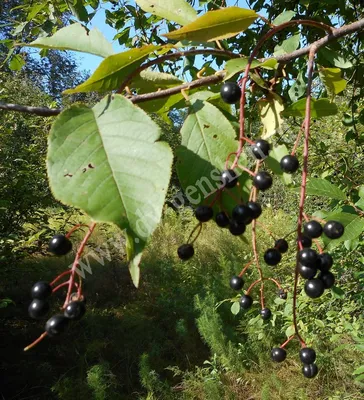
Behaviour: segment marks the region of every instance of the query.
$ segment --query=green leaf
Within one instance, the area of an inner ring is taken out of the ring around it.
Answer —
[[[253,10],[238,8],[240,7],[229,7],[213,11],[209,11],[191,23],[178,30],[163,35],[172,40],[188,40],[200,42],[207,42],[229,38],[237,35],[245,30],[255,21],[258,16]]]
[[[145,11],[158,16],[165,19],[176,22],[182,25],[185,25],[194,21],[197,17],[197,13],[191,5],[184,0],[138,0],[134,1]]]
[[[328,61],[336,67],[344,69],[349,68],[351,68],[353,65],[350,61],[346,59],[335,51],[328,48],[322,47],[319,51],[322,56]]]
[[[325,328],[325,325],[323,321],[321,320],[316,319],[315,321],[315,325],[320,328]]]
[[[145,93],[155,91],[160,88],[166,89],[184,83],[181,80],[173,75],[166,73],[158,72],[150,70],[141,71],[139,75],[133,79],[129,86],[134,89],[141,89],[139,93]]]
[[[240,303],[238,302],[234,302],[231,307],[231,312],[233,315],[237,315],[240,311]]]
[[[59,30],[52,37],[41,37],[37,39],[29,44],[21,44],[24,46],[47,49],[68,50],[83,52],[100,56],[106,58],[114,53],[111,43],[107,41],[101,32],[96,27],[91,30],[87,30],[83,25],[76,23],[75,24],[69,25]]]
[[[346,196],[344,192],[343,192],[335,185],[324,179],[316,178],[311,178],[308,182],[306,186],[306,195],[313,195],[322,196],[334,199],[341,200],[346,200]]]
[[[89,79],[75,88],[66,90],[64,93],[69,94],[81,92],[86,92],[95,91],[104,92],[117,89],[127,76],[137,68],[148,56],[151,53],[161,46],[149,45],[139,48],[135,48],[122,53],[120,53],[107,57],[99,66]]]
[[[249,57],[241,57],[243,58],[232,59],[226,62],[225,66],[226,74],[224,80],[228,80],[235,75],[244,71],[248,62]],[[271,70],[276,68],[278,64],[277,60],[273,58],[270,58],[262,62],[254,59],[251,65],[251,69],[258,68],[258,67],[266,69]]]
[[[281,44],[275,46],[274,51],[274,55],[277,56],[290,53],[294,51],[299,47],[300,41],[300,34],[298,33],[284,40]]]
[[[346,296],[344,291],[340,288],[336,286],[333,286],[331,289],[332,293],[334,297],[340,299],[344,299]]]
[[[321,79],[326,88],[328,93],[332,99],[339,93],[346,89],[347,81],[341,77],[341,70],[338,68],[320,68],[319,73]]]
[[[288,92],[290,98],[292,102],[295,102],[306,93],[306,83],[304,80],[304,75],[302,71],[300,71],[294,83],[291,87]]]
[[[280,176],[283,181],[286,185],[288,185],[292,183],[292,179],[291,175],[283,172],[280,166],[280,161],[285,155],[289,154],[287,147],[284,145],[280,145],[275,147],[270,151],[270,152],[268,157],[264,159],[265,164],[277,175]]]
[[[44,3],[36,4],[30,8],[30,9],[27,16],[27,21],[31,21],[38,13],[44,9],[47,4],[46,2],[42,2]]]
[[[83,4],[82,0],[77,0],[74,2],[70,3],[66,2],[68,3],[73,15],[80,21],[87,23],[89,20],[89,16],[87,11],[84,5]]]
[[[266,139],[276,134],[281,132],[283,120],[281,114],[284,109],[283,100],[277,94],[273,93],[268,93],[265,99],[259,100],[257,104],[260,114],[261,121],[263,125],[263,132],[260,138]]]
[[[272,22],[273,25],[279,25],[286,22],[290,21],[296,14],[294,11],[288,10],[287,10],[278,15]]]
[[[48,174],[51,188],[54,195],[60,202],[82,209],[95,221],[115,223],[120,229],[125,229],[128,242],[127,249],[131,259],[130,266],[135,285],[138,285],[138,267],[145,244],[159,222],[171,172],[172,155],[169,146],[165,143],[156,141],[160,138],[160,130],[150,117],[124,97],[119,95],[105,98],[91,109],[83,105],[74,105],[60,114],[55,121],[50,134],[47,161]]]
[[[337,114],[338,109],[336,104],[329,101],[329,99],[323,98],[318,100],[311,98],[311,117],[316,118],[333,115]],[[282,113],[282,115],[286,116],[301,117],[305,117],[306,102],[306,98],[303,98],[292,104],[285,109]]]
[[[357,375],[364,374],[364,365],[362,365],[353,372],[353,375]]]
[[[23,58],[20,54],[14,54],[11,58],[10,62],[9,63],[9,68],[13,71],[20,71],[25,64],[25,62]]]
[[[285,332],[287,338],[291,337],[295,332],[295,328],[294,325],[292,325],[288,327]]]

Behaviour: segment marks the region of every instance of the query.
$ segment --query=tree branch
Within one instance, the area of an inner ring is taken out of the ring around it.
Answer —
[[[25,106],[16,104],[6,103],[0,102],[0,109],[10,111],[14,111],[19,112],[36,115],[46,117],[54,116],[59,114],[62,110],[60,109],[53,109],[45,107],[41,107]]]

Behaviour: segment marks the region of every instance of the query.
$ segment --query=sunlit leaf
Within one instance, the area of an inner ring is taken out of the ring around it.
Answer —
[[[280,176],[284,183],[287,185],[292,183],[292,179],[291,175],[283,172],[280,166],[280,161],[285,155],[289,154],[288,150],[286,146],[287,145],[280,145],[275,147],[270,151],[270,152],[268,157],[264,159],[264,161],[270,170],[271,169],[276,175]]]
[[[290,21],[296,14],[296,12],[289,10],[287,10],[278,15],[272,22],[273,25],[279,25],[286,22]]]
[[[334,103],[330,102],[330,99],[322,98],[318,100],[312,98],[310,107],[311,109],[311,117],[316,118],[328,116],[337,114],[338,110],[337,105]],[[306,98],[303,98],[292,104],[286,108],[282,113],[283,117],[284,116],[304,117],[306,109]]]
[[[339,188],[335,185],[324,179],[316,178],[312,178],[307,182],[306,189],[306,195],[313,195],[322,196],[334,199],[341,200],[346,200],[346,196],[344,192]]]
[[[298,49],[300,42],[300,34],[298,33],[294,35],[293,35],[287,39],[286,39],[280,44],[275,46],[274,52],[274,56],[277,56],[290,53],[297,49]]]
[[[226,62],[225,66],[226,74],[223,80],[228,80],[235,75],[244,71],[248,62],[249,57],[243,57],[241,58],[233,59]],[[253,60],[251,65],[251,69],[258,68],[258,67],[270,70],[277,68],[278,63],[276,59],[271,58],[261,62],[257,60]]]
[[[264,139],[267,139],[277,133],[280,133],[283,121],[281,113],[284,109],[283,100],[278,95],[273,93],[269,93],[265,99],[261,99],[257,103],[260,115],[261,121],[263,125],[263,134],[260,136]]]
[[[350,68],[354,65],[350,61],[346,59],[335,51],[331,49],[323,47],[318,51],[323,55],[323,57],[329,62],[336,67],[344,69],[349,68]]]
[[[321,79],[326,88],[329,95],[332,100],[337,94],[341,92],[345,89],[347,85],[347,81],[341,77],[341,70],[338,68],[320,68],[319,73]]]
[[[288,91],[289,96],[292,102],[295,102],[306,93],[306,83],[304,80],[304,75],[302,71],[300,71],[295,81]]]

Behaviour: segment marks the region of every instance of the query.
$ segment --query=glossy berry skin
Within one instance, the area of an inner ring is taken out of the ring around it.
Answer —
[[[234,82],[226,82],[221,86],[220,93],[221,97],[223,101],[229,104],[233,104],[239,101],[241,97],[241,90],[238,84]]]
[[[252,152],[256,159],[261,160],[265,158],[269,155],[270,148],[270,144],[265,140],[261,139],[258,139],[252,146]]]
[[[31,295],[32,299],[39,299],[43,300],[48,298],[52,293],[52,289],[49,283],[44,281],[40,281],[36,283],[35,283],[31,289]]]
[[[325,272],[329,271],[333,264],[333,260],[332,256],[328,253],[323,253],[318,255],[318,258],[316,266],[320,271]]]
[[[299,162],[296,156],[288,155],[287,155],[283,157],[280,162],[280,166],[283,171],[287,173],[293,173],[297,171],[299,167]]]
[[[194,249],[192,245],[193,244],[184,244],[180,246],[177,251],[179,259],[184,260],[184,261],[190,259],[194,254]]]
[[[237,290],[237,291],[242,289],[244,285],[245,282],[244,281],[241,277],[237,276],[233,276],[230,281],[230,286],[233,290]]]
[[[283,362],[286,358],[287,354],[285,349],[281,348],[273,348],[271,352],[271,357],[273,361],[278,362]]]
[[[323,231],[323,229],[320,223],[316,221],[312,220],[314,221],[310,221],[304,224],[304,231],[305,235],[311,238],[316,238],[320,237]]]
[[[301,362],[305,364],[312,364],[314,363],[316,359],[316,355],[315,350],[311,348],[306,347],[301,349],[299,354]]]
[[[238,178],[234,170],[230,169],[228,170],[226,170],[221,173],[221,182],[222,186],[227,188],[231,188],[235,187],[238,182]]]
[[[282,289],[280,289],[278,294],[279,296],[279,298],[286,300],[287,298],[287,292],[286,292]]]
[[[258,189],[262,191],[264,191],[268,189],[272,186],[272,182],[273,182],[271,175],[265,171],[261,171],[256,174],[253,179],[253,185]]]
[[[202,222],[206,222],[210,220],[213,216],[213,210],[211,207],[203,205],[199,206],[198,206],[195,211],[195,216],[198,221]]]
[[[70,252],[72,248],[72,244],[70,240],[63,235],[59,234],[58,234],[54,236],[53,236],[49,243],[49,251],[56,255],[60,256],[65,255]]]
[[[335,239],[339,238],[343,235],[344,231],[344,227],[340,222],[334,221],[328,221],[324,226],[323,230],[326,236],[331,239]]]
[[[274,248],[273,248],[266,250],[266,252],[264,254],[264,259],[267,265],[274,266],[276,265],[280,262],[282,257],[280,252],[276,249]]]
[[[253,300],[251,296],[247,295],[244,295],[240,298],[239,303],[240,301],[240,306],[241,308],[246,310],[250,308],[252,306],[253,302]]]
[[[302,372],[305,377],[308,378],[313,378],[317,375],[318,371],[317,365],[315,364],[304,364],[302,368]]]
[[[317,272],[317,268],[307,266],[300,264],[298,266],[298,271],[303,278],[306,279],[313,279]]]
[[[222,212],[217,213],[215,217],[216,224],[220,227],[222,227],[223,228],[228,226],[230,222],[229,218],[225,212],[221,211]]]
[[[56,336],[63,332],[67,325],[69,321],[70,320],[63,315],[54,315],[47,321],[45,326],[45,330],[50,337]]]
[[[239,223],[249,224],[252,221],[253,217],[253,213],[249,207],[245,205],[242,204],[236,205],[232,211],[232,218],[238,222]]]
[[[307,266],[311,267],[315,267],[316,265],[318,256],[316,251],[310,248],[303,248],[305,249],[299,251],[298,255],[298,259],[301,264]]]
[[[302,235],[300,239],[300,241],[302,245],[303,248],[308,248],[312,246],[312,239],[310,237],[303,235]]]
[[[230,233],[234,235],[234,236],[238,236],[244,233],[246,228],[246,225],[243,223],[238,223],[237,221],[233,220],[230,221],[229,229]]]
[[[325,287],[323,281],[317,278],[313,278],[315,279],[310,279],[306,281],[304,288],[306,295],[311,298],[317,298],[321,296],[324,292]]]
[[[49,309],[49,303],[46,301],[38,299],[34,299],[30,304],[28,308],[28,313],[31,318],[36,319],[40,319],[45,316],[48,313]]]
[[[256,202],[250,201],[246,203],[246,206],[249,207],[252,212],[252,217],[253,219],[257,219],[262,213],[262,209],[260,204]]]
[[[270,309],[269,308],[265,308],[260,311],[260,314],[263,320],[268,320],[270,319],[272,314]]]
[[[69,319],[74,320],[80,320],[85,313],[86,311],[85,303],[81,301],[71,301],[66,307],[64,311],[64,316]]]
[[[334,286],[335,281],[335,277],[331,272],[327,271],[328,272],[322,272],[318,275],[318,279],[320,279],[323,283],[325,289],[328,289]]]
[[[287,252],[288,250],[288,242],[284,239],[277,239],[275,243],[275,248],[282,254]]]

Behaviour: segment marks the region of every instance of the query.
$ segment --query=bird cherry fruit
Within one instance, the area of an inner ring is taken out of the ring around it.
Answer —
[[[191,258],[194,254],[194,249],[192,244],[181,244],[183,245],[179,246],[178,251],[177,249],[178,257],[182,260],[187,260]]]
[[[230,222],[229,229],[230,233],[235,236],[238,236],[244,233],[246,228],[246,225],[243,223],[239,223],[239,222],[235,220],[231,220]]]
[[[315,362],[316,358],[316,353],[314,349],[307,347],[305,347],[300,350],[299,354],[301,362],[305,364],[311,364]]]
[[[285,349],[279,347],[277,348],[273,348],[271,352],[271,357],[273,361],[278,362],[282,362],[286,359],[287,353]]]
[[[39,319],[45,316],[49,310],[49,303],[46,301],[39,299],[34,299],[30,304],[28,308],[28,313],[31,318],[35,319]]]
[[[230,222],[229,218],[225,212],[224,211],[220,211],[222,212],[217,213],[215,217],[216,224],[220,227],[222,227],[223,228],[228,226]]]
[[[257,219],[262,213],[262,209],[260,204],[256,202],[250,201],[249,200],[246,204],[246,205],[252,212],[252,217],[253,219]]]
[[[313,267],[316,265],[317,259],[318,256],[316,251],[310,248],[303,248],[305,249],[299,251],[298,255],[298,259],[301,264],[304,265],[308,266]]]
[[[282,254],[287,252],[288,248],[288,242],[284,239],[279,239],[275,241],[275,248]]]
[[[323,283],[325,289],[328,289],[334,286],[335,280],[335,276],[329,271],[325,271],[327,272],[322,272],[318,275],[318,279],[320,279]]]
[[[282,257],[280,252],[275,248],[269,248],[264,254],[264,259],[267,265],[274,266],[276,265],[280,262]]]
[[[242,204],[238,204],[240,205],[236,205],[232,211],[232,218],[238,222],[239,223],[249,224],[252,221],[253,217],[253,213],[251,209],[247,206]]]
[[[271,175],[267,172],[265,171],[261,171],[256,174],[253,179],[253,185],[258,189],[262,191],[264,191],[268,189],[272,186],[272,182],[273,182]]]
[[[244,285],[244,281],[241,277],[237,276],[233,276],[230,281],[230,286],[233,290],[237,290],[237,291],[242,289]]]
[[[246,310],[250,308],[252,306],[253,302],[253,300],[251,296],[247,295],[243,295],[239,300],[241,308]]]
[[[283,171],[287,173],[293,173],[297,171],[299,167],[299,162],[296,156],[292,155],[287,155],[283,157],[280,162],[280,166]]]
[[[317,375],[318,371],[318,368],[316,364],[304,364],[302,368],[302,372],[305,377],[308,378],[313,378]]]
[[[44,281],[40,281],[36,283],[35,283],[31,289],[31,295],[32,299],[39,299],[43,300],[49,297],[52,293],[52,289],[49,283]]]
[[[269,155],[270,148],[270,144],[265,140],[263,139],[259,139],[251,146],[252,152],[256,159],[261,160],[265,158]]]
[[[317,272],[317,268],[303,265],[302,264],[298,264],[298,271],[303,278],[306,279],[313,279]]]
[[[224,170],[221,174],[221,182],[222,186],[227,188],[231,188],[235,187],[238,182],[238,178],[236,173],[231,169],[227,170]]]
[[[49,243],[49,251],[56,255],[60,256],[65,255],[70,252],[72,248],[72,244],[70,240],[65,236],[61,234],[56,234],[58,235],[53,236]]]
[[[205,205],[201,205],[197,207],[195,211],[195,216],[198,221],[202,222],[206,222],[210,220],[213,216],[213,209],[210,207]]]
[[[260,314],[263,320],[268,320],[270,319],[272,314],[270,309],[268,308],[263,308],[260,312]]]
[[[317,298],[321,296],[324,292],[325,287],[323,281],[317,278],[313,278],[315,279],[310,279],[306,281],[304,288],[306,295],[311,298]]]
[[[324,226],[323,230],[326,236],[331,239],[337,239],[341,237],[343,235],[344,231],[344,227],[340,222],[334,221],[328,221]]]
[[[319,270],[323,272],[325,272],[329,271],[333,264],[333,260],[332,256],[328,253],[322,253],[320,254],[319,254],[316,265]]]
[[[223,101],[229,104],[233,104],[240,100],[241,94],[241,90],[238,84],[234,82],[226,82],[221,86],[220,93],[221,97]]]
[[[316,238],[320,237],[323,231],[323,229],[320,223],[314,220],[313,220],[304,224],[304,231],[305,235],[311,238]]]
[[[64,311],[64,316],[69,319],[74,320],[78,320],[82,318],[86,311],[85,303],[82,301],[71,301],[66,307]]]
[[[60,315],[55,315],[53,316],[47,321],[45,326],[45,330],[50,337],[56,336],[63,332],[67,325],[69,321],[69,319],[64,316],[59,314]]]

